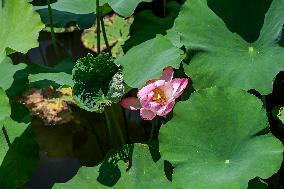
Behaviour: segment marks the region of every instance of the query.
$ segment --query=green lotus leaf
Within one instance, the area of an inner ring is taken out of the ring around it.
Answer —
[[[55,66],[52,68],[38,65],[34,65],[29,67],[29,73],[30,73],[28,77],[29,83],[32,85],[37,85],[44,86],[48,85],[57,86],[57,85],[62,86],[68,86],[73,87],[74,83],[72,79],[72,74],[71,74],[74,63],[69,59],[64,59]]]
[[[175,19],[177,17],[180,10],[181,5],[174,1],[170,1],[166,6],[166,16],[164,17],[159,17],[154,14],[151,10],[146,10],[142,11],[135,15],[134,21],[130,28],[130,32],[131,36],[125,43],[123,46],[123,48],[125,52],[127,51],[134,46],[139,44],[150,39],[155,38],[156,34],[160,34],[164,35],[166,34],[166,30],[172,27]]]
[[[0,29],[1,27],[0,34],[0,63],[5,58],[6,54],[6,49],[11,49],[12,51],[16,51],[20,52],[25,53],[30,49],[38,46],[38,42],[37,40],[39,32],[45,27],[41,22],[40,18],[38,14],[32,10],[32,6],[25,0],[7,0],[0,2]]]
[[[262,94],[269,94],[272,90],[272,86],[273,80],[277,73],[284,70],[284,65],[282,61],[284,57],[284,49],[276,43],[281,39],[282,25],[284,21],[284,11],[283,13],[284,2],[280,0],[274,0],[266,14],[265,20],[258,39],[254,42],[250,43],[246,41],[236,33],[232,33],[226,26],[222,19],[215,14],[208,6],[206,0],[190,0],[185,2],[177,19],[173,29],[181,36],[181,42],[189,50],[197,50],[196,54],[192,59],[189,65],[185,65],[185,71],[192,80],[193,84],[196,89],[201,89],[216,86],[228,86],[245,90],[254,89],[258,91]]]
[[[60,11],[53,9],[52,12],[53,22],[53,26],[59,28],[68,27],[66,26],[74,25],[75,27],[77,24],[80,29],[84,29],[92,27],[96,18],[96,15],[92,13],[86,14],[77,14],[68,12]],[[50,26],[50,23],[48,10],[46,7],[45,9],[40,9],[36,11],[40,14],[40,15],[43,22],[44,23],[48,26]]]
[[[43,73],[33,74],[29,76],[29,82],[32,83],[46,80],[51,81],[58,84],[62,86],[68,86],[73,87],[74,83],[72,79],[72,75],[68,74],[64,72],[59,72],[57,73]]]
[[[102,112],[105,106],[111,105],[111,103],[116,102],[122,97],[124,93],[123,86],[123,78],[115,74],[119,72],[119,67],[114,63],[114,59],[107,54],[103,53],[95,58],[90,54],[83,58],[79,59],[74,67],[72,74],[75,85],[74,84],[73,92],[74,98],[79,106],[84,109],[88,111],[95,112]],[[109,95],[109,92],[117,92],[114,94]]]
[[[255,177],[257,178],[255,178],[251,180],[250,181],[248,185],[248,189],[267,189],[268,184],[264,182],[264,181],[259,178]]]
[[[120,15],[126,17],[131,16],[134,12],[139,3],[144,2],[152,2],[152,0],[101,0],[109,4],[114,11]]]
[[[1,87],[0,89],[0,121],[4,119],[9,116],[10,116],[11,112],[10,103],[9,104],[9,99],[6,94],[4,90]]]
[[[17,65],[13,65],[13,64],[10,58],[6,58],[1,62],[0,63],[0,76],[1,74],[0,87],[1,87],[5,90],[9,89],[12,85],[14,81],[14,77],[16,73],[17,72],[26,68],[28,66],[26,65],[21,63]]]
[[[215,87],[194,92],[191,96],[188,101],[178,103],[174,109],[173,118],[161,128],[159,137],[160,145],[160,151],[163,159],[170,161],[174,165],[173,183],[176,188],[197,189],[245,189],[248,185],[248,181],[256,177],[267,178],[276,172],[281,166],[283,150],[283,146],[281,142],[271,134],[260,135],[259,132],[268,127],[268,120],[266,116],[266,112],[261,103],[256,97],[238,89]]]
[[[58,1],[52,4],[51,5],[52,9],[59,10],[57,11],[62,11],[77,14],[84,14],[95,13],[96,11],[96,0],[58,0]],[[110,12],[110,10],[107,6],[103,6],[104,5],[107,4],[117,13],[122,16],[126,17],[131,16],[134,12],[139,3],[144,2],[152,2],[152,0],[100,0],[100,5],[102,8],[101,10],[103,15],[109,12]],[[36,9],[42,9],[47,7],[45,6],[38,6],[40,7],[36,7]]]
[[[113,154],[108,155],[101,165],[94,167],[82,167],[74,178],[68,182],[64,184],[55,184],[54,189],[75,189],[79,188],[83,189],[96,188],[104,189],[108,188],[125,189],[125,188],[130,189],[157,189],[166,188],[164,189],[172,188],[170,181],[168,181],[164,173],[163,168],[163,161],[154,162],[149,150],[148,146],[140,144],[126,145],[124,149],[117,152]]]
[[[115,14],[110,17],[108,17],[104,18],[105,29],[106,31],[108,41],[111,48],[112,55],[116,57],[122,56],[123,54],[122,44],[129,38],[129,28],[133,21],[133,18],[129,17],[131,18],[125,19]],[[84,31],[81,38],[83,43],[85,47],[97,52],[96,40],[97,40],[96,26],[93,27]],[[104,40],[103,39],[101,42],[101,49],[105,51],[107,47]],[[104,39],[102,32],[100,38]]]
[[[0,183],[1,189],[8,189],[22,187],[28,180],[36,169],[39,161],[39,148],[32,131],[31,127],[29,127],[30,122],[30,118],[29,113],[25,108],[18,104],[15,104],[12,113],[11,117],[9,116],[4,119],[0,120],[0,141],[1,145],[0,152]],[[1,105],[1,112],[3,108]]]
[[[55,10],[63,12],[67,12],[77,14],[84,14],[95,13],[96,11],[96,0],[59,0],[56,2],[51,4],[51,8]],[[36,10],[45,9],[48,7],[46,6],[35,6],[35,8]],[[101,0],[100,5],[103,5],[103,3]]]
[[[148,80],[154,79],[158,79],[161,75],[164,68],[168,66],[171,66],[175,68],[179,68],[180,63],[185,57],[183,51],[173,45],[170,41],[161,35],[157,35],[157,37],[153,39],[149,40],[138,45],[129,50],[123,57],[117,59],[117,64],[123,65],[123,72],[124,80],[126,84],[133,88],[138,88],[143,87]]]
[[[223,20],[230,31],[238,33],[244,39],[249,42],[254,42],[259,37],[259,33],[263,25],[263,21],[265,16],[265,14],[268,10],[271,4],[272,0],[260,0],[262,1],[254,0],[207,0],[208,6]]]

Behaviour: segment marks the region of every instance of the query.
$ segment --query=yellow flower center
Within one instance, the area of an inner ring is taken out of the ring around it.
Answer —
[[[153,101],[158,103],[161,104],[165,104],[166,100],[166,97],[164,93],[160,88],[158,88],[154,89],[154,95],[152,99]]]

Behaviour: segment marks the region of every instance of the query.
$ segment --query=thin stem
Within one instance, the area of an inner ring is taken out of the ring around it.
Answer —
[[[56,41],[56,39],[53,25],[53,21],[52,10],[50,4],[50,0],[47,0],[48,8],[49,19],[51,32],[51,37],[53,46],[56,56],[58,60],[60,59],[60,55],[58,47]]]
[[[126,144],[126,142],[122,131],[118,120],[115,112],[113,108],[113,106],[111,107],[111,111],[114,121],[114,125],[120,139],[122,145]]]
[[[165,18],[166,14],[166,8],[167,0],[163,0],[163,15]]]
[[[99,0],[96,0],[96,21],[97,29],[96,27],[97,35],[97,52],[99,55],[100,51],[100,13]]]
[[[104,151],[103,147],[102,146],[102,142],[101,144],[100,139],[97,134],[95,129],[92,125],[88,117],[87,113],[84,112],[84,114],[88,124],[88,127],[93,135],[94,135],[97,141],[100,152],[102,157],[104,157],[105,152]]]
[[[112,133],[111,124],[108,113],[107,114],[106,110],[104,110],[105,124],[105,126],[107,130],[106,131],[107,137],[109,141],[109,143],[112,143]]]
[[[5,139],[8,145],[9,148],[11,145],[11,143],[7,132],[5,127],[3,125],[2,130],[4,134],[5,138]]]
[[[5,4],[5,0],[2,0],[2,8],[4,8]]]
[[[44,54],[41,47],[40,43],[39,42],[39,48],[40,54],[42,58],[43,62],[45,66],[49,66],[48,65],[45,59]]]
[[[110,56],[112,56],[110,47],[108,41],[106,32],[104,22],[104,20],[102,16],[100,20],[101,20],[101,23],[102,31],[104,39],[107,49],[108,52]]]
[[[263,105],[266,109],[266,100],[265,96],[261,96],[263,97],[261,98],[263,103]]]
[[[129,128],[128,121],[130,116],[126,116],[126,112],[124,109],[122,110],[124,119],[125,126],[125,130],[127,143],[130,143],[129,133],[128,126]],[[128,115],[130,115],[129,113]]]
[[[155,124],[153,120],[151,126],[151,131],[150,136],[147,143],[150,144],[152,142],[155,129]]]
[[[6,141],[9,148],[11,147],[11,143],[7,132],[5,127],[4,126],[3,124],[2,129],[3,133]],[[25,187],[23,186],[19,186],[18,189],[22,189]]]

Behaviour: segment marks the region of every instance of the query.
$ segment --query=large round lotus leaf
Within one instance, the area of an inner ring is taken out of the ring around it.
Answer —
[[[167,179],[164,173],[164,165],[162,160],[155,163],[150,153],[148,146],[140,144],[135,144],[133,145],[128,145],[124,147],[124,149],[117,152],[106,157],[102,164],[98,166],[93,168],[89,167],[82,167],[74,178],[68,182],[64,184],[56,184],[54,189],[92,189],[90,188],[99,189],[105,189],[109,188],[122,189],[167,189],[172,188],[171,182],[167,180]]]
[[[18,51],[24,53],[25,53],[30,49],[34,47],[38,46],[37,39],[39,31],[45,26],[41,22],[40,17],[37,13],[32,10],[32,6],[25,0],[7,0],[3,1],[0,1],[0,58],[0,62],[5,58],[6,54],[6,50]]]
[[[132,48],[122,57],[117,60],[117,63],[123,66],[123,73],[124,79],[127,85],[134,88],[139,88],[144,86],[147,81],[153,79],[157,79],[161,77],[162,71],[165,67],[170,66],[175,68],[179,68],[180,63],[185,57],[184,52],[178,48],[173,45],[168,39],[161,35],[157,35],[156,37]]]
[[[196,89],[200,89],[215,86],[227,86],[246,90],[255,89],[262,94],[269,94],[272,90],[273,79],[280,71],[284,70],[284,66],[283,62],[284,56],[284,49],[276,43],[281,39],[282,27],[284,20],[284,0],[273,0],[270,9],[267,11],[263,26],[258,40],[253,43],[249,43],[243,39],[237,34],[230,31],[226,26],[222,19],[215,14],[207,5],[207,0],[187,0],[183,6],[173,28],[181,37],[181,43],[185,45],[188,50],[197,50],[197,54],[194,56],[189,65],[185,65],[185,70],[189,77],[193,80],[193,84]]]
[[[178,103],[175,108],[173,118],[166,124],[162,126],[159,137],[161,154],[163,159],[170,161],[174,165],[173,182],[175,187],[183,189],[244,189],[248,186],[248,181],[255,177],[268,178],[279,169],[282,161],[283,145],[272,134],[262,135],[258,133],[268,126],[268,122],[265,111],[260,100],[246,92],[231,88],[221,88],[215,87],[199,91],[192,94],[188,101]]]

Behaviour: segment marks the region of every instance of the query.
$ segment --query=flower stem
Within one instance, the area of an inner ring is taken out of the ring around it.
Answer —
[[[109,141],[108,147],[109,149],[111,142],[112,144],[112,133],[111,124],[108,113],[107,114],[106,110],[104,110],[104,114],[105,122],[106,132],[107,138]]]
[[[108,41],[106,32],[104,22],[103,17],[100,18],[101,22],[102,31],[104,39],[107,49],[108,52],[110,56],[112,56],[110,47]]]
[[[104,157],[105,153],[104,152],[104,148],[103,150],[102,144],[99,137],[96,132],[95,128],[92,126],[91,122],[88,117],[87,113],[84,112],[85,116],[86,119],[88,124],[87,124],[89,129],[90,129],[91,132],[95,137],[98,144],[99,149],[102,157]]]
[[[151,126],[151,131],[150,136],[147,143],[150,144],[152,142],[155,129],[155,124],[153,120]]]
[[[48,7],[49,23],[50,21],[51,36],[52,42],[55,53],[58,60],[60,59],[60,55],[58,47],[56,41],[56,39],[53,25],[53,21],[52,10],[50,4],[50,0],[47,0]]]
[[[166,8],[167,0],[163,0],[163,15],[165,18],[166,14]]]
[[[100,13],[99,0],[96,0],[96,21],[97,29],[96,27],[97,35],[97,52],[99,55],[100,51]]]
[[[119,123],[119,120],[118,120],[115,112],[113,107],[112,105],[111,110],[112,116],[114,121],[114,125],[118,135],[120,139],[122,145],[125,145],[126,143],[122,130]]]
[[[4,126],[3,124],[2,130],[5,137],[5,139],[7,143],[8,147],[12,146],[11,145],[11,143],[8,135],[5,127]]]

